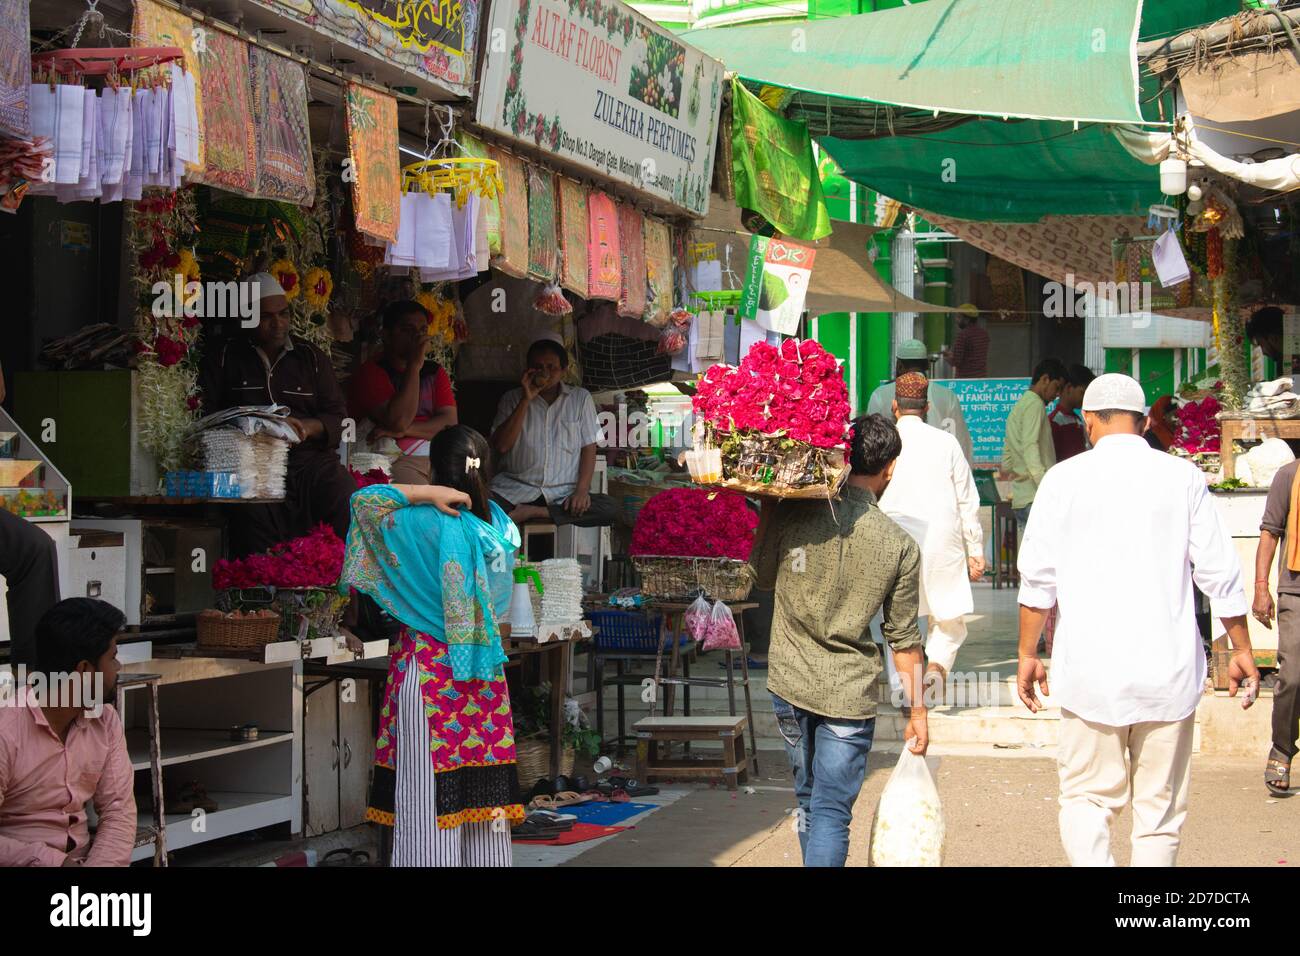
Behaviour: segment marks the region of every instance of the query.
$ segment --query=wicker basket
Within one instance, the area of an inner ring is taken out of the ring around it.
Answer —
[[[224,612],[214,609],[207,609],[198,614],[196,620],[197,644],[201,647],[215,649],[242,650],[258,650],[275,641],[277,637],[281,621],[280,616],[270,611],[256,611],[246,614],[239,612]]]
[[[827,449],[777,436],[749,434],[737,441],[708,424],[706,428],[706,441],[713,447],[722,446],[722,481],[715,486],[750,494],[792,499],[815,498],[827,499],[837,494],[850,473],[850,465],[842,448]]]
[[[526,791],[539,778],[550,779],[551,746],[548,735],[544,733],[516,740],[516,754],[518,777],[521,789]],[[561,773],[566,776],[572,776],[576,757],[574,748],[564,748],[561,755],[560,766]]]
[[[279,640],[284,641],[337,636],[348,597],[328,588],[291,588],[259,587],[255,588],[229,589],[218,592],[216,605],[222,611],[269,609],[278,614],[280,619]]]
[[[634,556],[632,560],[641,579],[641,592],[646,597],[670,600],[692,599],[702,590],[709,599],[727,602],[744,601],[749,595],[756,577],[754,570],[747,562],[732,559],[714,558],[655,556]]]

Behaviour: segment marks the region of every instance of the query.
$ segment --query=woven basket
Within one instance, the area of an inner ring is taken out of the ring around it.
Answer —
[[[615,479],[610,479],[607,484],[607,494],[622,506],[621,517],[628,527],[633,527],[639,512],[648,500],[664,488],[658,485],[636,484]]]
[[[516,740],[516,754],[518,777],[521,789],[526,791],[538,778],[551,779],[550,768],[551,750],[549,738],[546,734],[542,734]],[[575,749],[566,747],[561,753],[560,770],[564,776],[572,776],[575,760]]]
[[[270,611],[258,611],[245,615],[237,616],[214,609],[207,609],[199,613],[196,618],[197,645],[205,648],[239,650],[253,650],[260,649],[276,640],[281,622],[280,616]]]
[[[641,593],[647,597],[668,600],[680,600],[693,599],[702,589],[708,599],[728,602],[744,601],[749,595],[756,577],[754,570],[747,562],[722,558],[690,558],[663,556],[634,556],[632,560],[641,579]]]
[[[216,605],[222,611],[268,609],[278,613],[280,620],[279,640],[285,641],[337,636],[348,597],[330,588],[291,588],[259,587],[255,588],[229,589],[218,592]]]
[[[722,446],[722,481],[714,486],[751,494],[782,498],[829,498],[837,494],[850,473],[850,465],[842,448],[827,449],[777,436],[750,434],[736,442],[709,423],[706,427],[706,441],[713,447]]]

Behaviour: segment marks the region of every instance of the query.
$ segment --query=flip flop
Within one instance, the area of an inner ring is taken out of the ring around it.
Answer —
[[[609,782],[614,788],[622,790],[630,797],[656,795],[660,792],[657,787],[643,785],[636,779],[619,776],[613,776],[609,778]]]
[[[1269,791],[1276,796],[1286,797],[1291,795],[1289,784],[1290,780],[1290,759],[1273,747],[1270,753],[1266,766],[1265,775],[1265,784]]]
[[[564,791],[556,794],[550,808],[560,808],[585,804],[591,799],[574,791]]]

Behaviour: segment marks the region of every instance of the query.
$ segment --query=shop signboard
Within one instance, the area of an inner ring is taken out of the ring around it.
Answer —
[[[1029,377],[1011,378],[937,379],[932,381],[951,389],[958,398],[972,442],[972,459],[975,466],[997,466],[1001,462],[1007,417],[1031,384]]]
[[[432,82],[459,96],[470,96],[474,70],[474,50],[481,0],[258,0],[263,7],[303,23],[334,42],[356,48],[388,62],[421,79]]]
[[[703,216],[707,212],[723,83],[723,65],[684,43],[619,0],[497,0],[492,4],[477,113],[480,125],[640,191],[693,216]]]

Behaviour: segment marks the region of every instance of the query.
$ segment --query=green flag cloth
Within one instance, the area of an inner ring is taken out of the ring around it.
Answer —
[[[804,124],[786,119],[770,109],[739,82],[733,80],[733,170],[737,205],[760,213],[784,235],[812,242],[830,234],[832,230],[812,149],[811,138]]]

